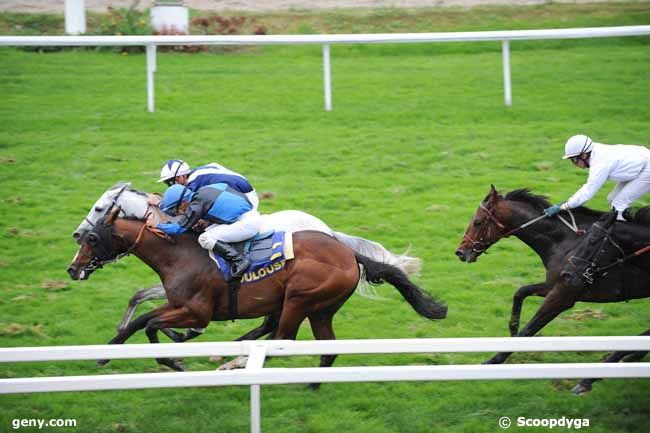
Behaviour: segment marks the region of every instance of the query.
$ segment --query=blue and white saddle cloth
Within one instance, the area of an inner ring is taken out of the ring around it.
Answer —
[[[243,252],[251,259],[251,265],[243,275],[241,279],[241,284],[254,283],[272,275],[281,270],[285,267],[287,261],[294,258],[292,232],[274,232],[272,235],[258,240],[245,241]],[[219,267],[219,268],[227,282],[231,276],[231,264],[219,256],[215,255],[213,251],[209,251],[209,256]]]

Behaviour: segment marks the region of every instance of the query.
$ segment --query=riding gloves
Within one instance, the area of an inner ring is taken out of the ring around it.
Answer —
[[[544,212],[546,216],[551,217],[556,215],[562,210],[567,210],[566,202],[562,202],[545,209]]]

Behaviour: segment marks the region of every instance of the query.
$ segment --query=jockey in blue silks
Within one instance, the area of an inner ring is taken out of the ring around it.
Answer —
[[[262,221],[260,214],[253,207],[245,195],[233,189],[223,182],[204,186],[193,192],[185,186],[179,184],[173,185],[165,192],[160,207],[163,211],[173,216],[180,215],[175,222],[156,225],[158,228],[171,235],[178,235],[187,231],[202,219],[212,224],[199,236],[198,241],[203,248],[213,251],[232,263],[232,275],[234,279],[240,277],[251,263],[229,244],[247,240],[258,234]]]
[[[247,179],[242,175],[230,170],[219,164],[213,163],[195,168],[191,170],[188,164],[182,160],[173,159],[168,161],[163,165],[158,182],[164,182],[170,186],[176,183],[184,185],[194,193],[204,186],[219,183],[225,183],[231,188],[245,195],[250,203],[252,204],[254,209],[258,210],[259,200],[258,195]]]

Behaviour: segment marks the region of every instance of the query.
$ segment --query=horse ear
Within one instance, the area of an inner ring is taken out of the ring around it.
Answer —
[[[493,184],[491,184],[491,188],[489,193],[488,196],[488,201],[490,202],[495,201],[500,198],[501,198],[501,196],[498,192]]]
[[[117,206],[119,207],[114,208],[108,216],[105,221],[105,225],[111,225],[114,223],[118,216],[121,211],[121,207]]]

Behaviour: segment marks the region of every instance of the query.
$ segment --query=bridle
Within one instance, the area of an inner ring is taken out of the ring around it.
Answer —
[[[474,239],[465,232],[464,239],[472,244],[472,251],[478,254],[484,253],[488,248],[499,240],[508,237],[541,220],[547,217],[545,213],[526,222],[512,229],[508,230],[505,224],[501,222],[491,209],[482,202],[478,205],[487,215],[488,219],[504,232],[501,236],[496,237],[494,241],[486,242],[485,238],[489,233],[491,226],[483,226],[488,228],[479,230],[480,238],[477,240]],[[558,214],[557,218],[579,236],[581,236],[586,232],[578,228],[572,212],[567,210],[571,219],[570,223]]]
[[[113,198],[109,206],[104,213],[98,220],[98,221],[106,218],[117,204],[117,202],[122,193],[129,187],[130,183],[125,183]],[[94,223],[86,216],[85,220],[94,230],[96,227],[96,223]],[[124,213],[124,211],[120,208],[120,212]],[[83,239],[79,240],[83,242]]]
[[[106,229],[102,230],[102,233],[98,232],[98,228],[96,225],[88,234],[87,239],[83,240],[88,243],[88,238],[93,237],[98,240],[101,249],[95,246],[89,245],[89,249],[92,251],[93,255],[89,255],[80,251],[81,256],[89,260],[89,264],[82,269],[91,272],[101,268],[105,265],[119,260],[131,254],[142,240],[145,230],[152,230],[145,221],[139,230],[135,239],[131,245],[123,252],[112,257],[113,248],[112,247],[112,236],[114,236],[112,229],[112,225],[105,225]],[[125,235],[120,235],[121,239],[125,241]],[[116,212],[122,212],[121,207]],[[149,214],[145,215],[146,220]],[[104,218],[97,221],[103,221]],[[96,249],[100,250],[99,254]]]

